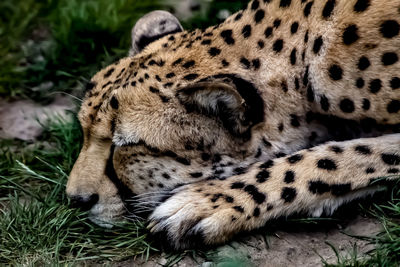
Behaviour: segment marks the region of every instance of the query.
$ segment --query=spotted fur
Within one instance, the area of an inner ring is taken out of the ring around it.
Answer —
[[[131,55],[102,70],[92,78],[79,114],[84,136],[83,148],[68,180],[67,194],[81,205],[91,203],[90,216],[96,222],[106,226],[123,215],[151,212],[149,226],[150,232],[162,234],[174,248],[186,248],[200,243],[209,245],[225,242],[238,232],[262,227],[269,219],[301,212],[318,216],[324,213],[331,213],[341,204],[372,193],[377,189],[376,178],[399,178],[400,166],[400,5],[400,0],[306,0],[302,1],[280,0],[252,0],[246,9],[238,12],[219,25],[202,30],[182,31],[175,20],[162,19],[150,20],[145,23],[159,23],[154,27],[136,25]]]

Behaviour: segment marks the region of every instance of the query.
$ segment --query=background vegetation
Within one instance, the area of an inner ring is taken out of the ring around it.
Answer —
[[[75,115],[71,113],[71,119],[58,119],[44,126],[45,132],[34,144],[17,140],[0,140],[0,265],[50,265],[109,260],[122,260],[136,255],[146,257],[159,249],[146,234],[143,222],[137,221],[117,225],[111,230],[95,227],[87,221],[84,213],[68,208],[68,201],[64,193],[67,176],[79,152],[81,144],[81,131]],[[64,92],[79,96],[85,84],[97,70],[126,55],[130,45],[130,30],[136,20],[149,11],[159,8],[173,10],[176,3],[151,0],[2,0],[0,4],[0,97],[10,100],[24,98],[47,104],[52,100],[55,92]],[[338,265],[352,265],[356,266],[365,265],[393,266],[400,263],[400,217],[399,186],[395,186],[386,194],[385,201],[375,206],[367,205],[365,213],[380,219],[385,230],[377,237],[366,238],[377,246],[366,259],[358,259],[355,252],[349,256],[338,255]],[[207,8],[193,7],[198,12],[189,20],[182,22],[186,29],[205,27],[219,23],[225,15],[240,9],[246,5],[247,1],[211,1]],[[216,263],[221,262],[230,266],[247,263],[241,259],[217,259],[211,251],[187,251],[179,254],[170,254],[168,265],[179,261],[184,254],[200,255]],[[306,219],[309,224],[313,219]]]

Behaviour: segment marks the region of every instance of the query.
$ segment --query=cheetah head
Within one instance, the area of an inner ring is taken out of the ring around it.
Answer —
[[[259,152],[260,127],[264,119],[264,103],[252,77],[239,72],[239,67],[222,58],[230,55],[226,42],[220,36],[220,28],[210,28],[204,31],[184,32],[177,19],[167,12],[155,11],[138,21],[132,31],[132,48],[129,56],[98,72],[92,79],[78,116],[84,133],[83,147],[69,177],[67,185],[67,194],[76,205],[89,210],[91,219],[101,225],[108,226],[128,212],[141,211],[142,206],[131,199],[132,194],[142,196],[145,203],[153,193],[161,194],[180,184],[190,183],[202,179],[224,179],[229,176],[243,172]]]

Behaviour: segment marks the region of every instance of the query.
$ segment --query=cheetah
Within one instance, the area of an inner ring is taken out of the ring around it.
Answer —
[[[84,140],[83,147],[68,179],[66,192],[73,204],[89,211],[89,216],[95,223],[107,227],[127,216],[148,215],[148,228],[152,233],[161,235],[174,249],[184,249],[199,245],[211,245],[224,243],[240,232],[259,228],[271,219],[296,213],[318,216],[331,213],[343,203],[374,193],[382,182],[399,178],[400,168],[400,25],[400,0],[252,0],[245,9],[234,14],[218,25],[201,30],[185,31],[174,16],[164,11],[154,11],[138,21],[132,31],[132,46],[128,56],[98,72],[87,86],[87,91],[78,116],[83,130]]]

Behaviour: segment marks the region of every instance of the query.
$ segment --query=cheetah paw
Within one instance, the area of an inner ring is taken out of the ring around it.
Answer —
[[[201,247],[205,245],[212,245],[222,243],[226,241],[241,229],[240,224],[240,217],[245,216],[232,208],[233,204],[228,196],[220,193],[212,194],[212,189],[215,193],[215,188],[204,188],[208,186],[199,186],[197,183],[180,187],[172,191],[172,196],[156,208],[149,218],[148,228],[151,233],[164,239],[168,245],[175,249],[184,249],[194,247]]]

